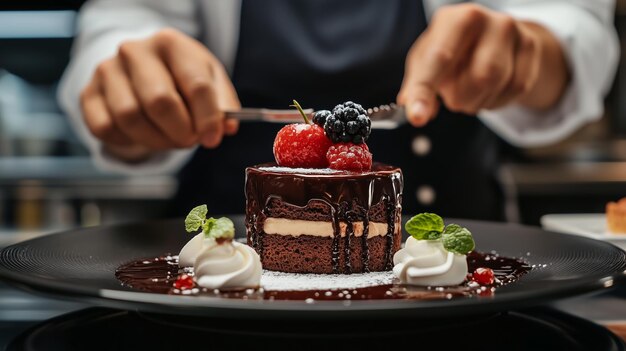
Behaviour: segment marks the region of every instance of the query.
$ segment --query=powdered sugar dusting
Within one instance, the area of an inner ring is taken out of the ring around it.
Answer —
[[[299,134],[305,130],[309,129],[312,126],[308,124],[298,123],[299,124],[295,124],[294,127],[295,132]]]
[[[284,291],[324,290],[347,289],[353,289],[392,284],[394,280],[394,274],[390,271],[353,274],[306,274],[288,273],[264,270],[261,279],[261,285],[265,290]]]
[[[286,167],[272,166],[270,167],[259,167],[259,170],[264,171],[272,172],[289,173],[312,174],[338,174],[345,173],[344,171],[327,168],[296,168]]]

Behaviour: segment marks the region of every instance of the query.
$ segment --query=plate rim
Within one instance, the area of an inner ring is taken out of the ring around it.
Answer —
[[[143,310],[149,312],[214,316],[224,317],[224,311],[229,311],[236,317],[244,315],[248,318],[254,318],[254,311],[262,311],[267,313],[258,313],[258,318],[265,319],[272,316],[279,318],[310,318],[331,316],[341,318],[352,318],[369,315],[375,312],[377,318],[394,317],[440,317],[460,314],[446,309],[445,314],[437,310],[446,304],[449,300],[393,300],[337,301],[317,301],[311,305],[301,301],[284,301],[230,300],[221,298],[189,296],[178,296],[135,291],[129,288],[123,290],[97,289],[76,285],[71,287],[68,283],[37,279],[31,276],[24,276],[0,264],[0,279],[23,290],[62,299],[78,300],[106,307]],[[597,292],[601,292],[626,281],[626,262],[624,262],[624,271],[601,277],[588,277],[564,282],[557,288],[547,291],[541,290],[517,292],[512,291],[495,299],[487,297],[479,298],[455,299],[455,310],[464,314],[480,305],[480,313],[489,313],[510,309],[511,304],[515,304],[515,308],[528,307],[563,298]],[[146,222],[129,223],[77,229],[59,232],[21,242],[4,248],[0,252],[0,256],[6,250],[35,241],[44,240],[51,235],[59,235],[79,231],[83,233],[125,226],[140,225]],[[567,236],[571,235],[514,223],[506,223],[458,219],[449,219],[450,221],[473,222],[493,225],[517,227],[526,230],[537,230],[559,236]],[[626,252],[609,242],[582,236],[578,236],[582,240],[592,240],[619,251],[626,257]],[[151,296],[148,300],[137,300],[138,297]]]

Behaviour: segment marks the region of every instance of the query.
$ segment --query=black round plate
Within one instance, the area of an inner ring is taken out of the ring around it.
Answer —
[[[322,318],[441,318],[459,315],[482,314],[520,308],[578,294],[609,288],[624,277],[626,266],[626,253],[611,244],[586,238],[543,231],[537,228],[516,225],[464,220],[449,220],[469,228],[474,235],[478,250],[484,252],[495,251],[504,256],[521,257],[537,267],[513,284],[498,289],[493,297],[427,301],[388,300],[352,301],[321,301],[311,304],[295,301],[252,301],[220,298],[175,296],[139,292],[120,285],[114,274],[119,265],[133,260],[177,252],[192,236],[184,232],[183,221],[179,219],[117,226],[106,226],[76,230],[50,235],[10,246],[0,251],[0,278],[30,290],[65,296],[79,297],[101,305],[112,307],[170,314],[192,314],[214,317],[239,318],[292,318],[299,319]],[[238,235],[245,233],[242,216],[233,216]]]

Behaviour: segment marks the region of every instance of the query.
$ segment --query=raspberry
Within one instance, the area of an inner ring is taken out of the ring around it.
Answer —
[[[340,170],[363,171],[370,170],[372,165],[372,155],[369,151],[369,149],[365,143],[358,144],[348,143],[341,143],[330,146],[326,155],[330,168]]]
[[[357,144],[364,143],[368,138],[371,132],[371,122],[364,108],[359,104],[349,101],[335,107],[330,115],[325,114],[326,118],[324,128],[328,137],[335,143],[344,142],[351,142]]]
[[[328,117],[329,117],[333,114],[330,111],[326,110],[321,110],[315,112],[312,119],[313,123],[314,123],[322,127],[324,127],[326,121]]]
[[[315,124],[302,124],[291,124],[284,127],[278,132],[274,142],[273,150],[276,162],[281,166],[297,168],[324,168],[328,167],[328,162],[325,155],[332,144],[325,134],[323,128]]]
[[[472,279],[478,283],[482,285],[492,285],[494,282],[494,273],[492,269],[488,268],[484,268],[480,267],[482,268],[477,268],[472,275]]]

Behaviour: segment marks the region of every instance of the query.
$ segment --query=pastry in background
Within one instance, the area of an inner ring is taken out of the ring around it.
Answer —
[[[626,234],[626,196],[616,202],[611,202],[607,203],[606,208],[607,227],[609,232],[617,234]]]

